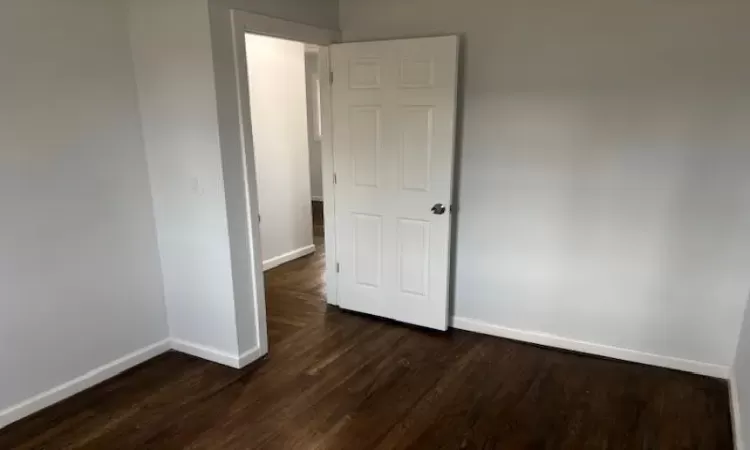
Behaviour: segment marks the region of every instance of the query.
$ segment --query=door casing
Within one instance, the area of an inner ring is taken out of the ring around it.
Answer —
[[[268,345],[265,292],[260,239],[258,196],[250,110],[250,96],[247,74],[247,57],[245,43],[245,34],[250,33],[291,40],[320,46],[319,59],[321,110],[321,141],[326,254],[326,285],[327,303],[337,305],[337,291],[335,209],[331,99],[330,61],[329,46],[340,41],[340,32],[237,10],[231,10],[234,69],[243,154],[246,197],[246,210],[248,226],[251,273],[251,294],[255,315],[255,329],[261,355],[268,353]]]

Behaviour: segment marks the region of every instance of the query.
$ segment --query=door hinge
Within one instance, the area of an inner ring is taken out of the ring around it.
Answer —
[[[333,71],[330,71],[329,76],[330,74],[330,83],[332,86],[334,79],[334,75]]]
[[[336,272],[339,273],[340,271],[340,265],[337,261],[336,266]]]
[[[333,175],[333,183],[336,184],[337,184],[337,175],[335,172]]]

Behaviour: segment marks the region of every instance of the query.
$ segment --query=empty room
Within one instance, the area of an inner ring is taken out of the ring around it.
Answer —
[[[737,0],[498,0],[9,0],[0,5],[0,301],[0,449],[578,449],[743,450],[750,437],[750,69],[750,2]]]

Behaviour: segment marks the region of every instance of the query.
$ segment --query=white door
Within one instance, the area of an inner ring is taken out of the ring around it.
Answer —
[[[334,162],[336,175],[335,198],[339,276],[339,307],[427,327],[445,330],[448,324],[448,307],[450,255],[451,202],[455,133],[458,43],[457,36],[341,44],[332,46]]]

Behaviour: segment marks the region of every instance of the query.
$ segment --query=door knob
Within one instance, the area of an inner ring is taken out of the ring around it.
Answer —
[[[444,205],[440,203],[436,203],[436,204],[432,206],[431,210],[433,214],[438,215],[443,215],[446,210],[445,206]]]

